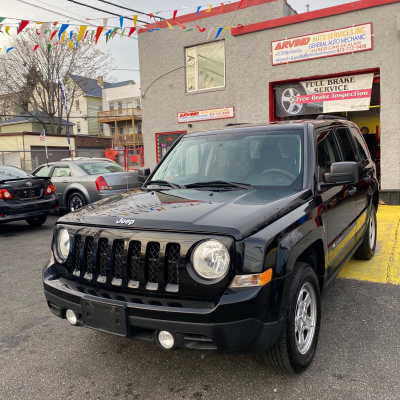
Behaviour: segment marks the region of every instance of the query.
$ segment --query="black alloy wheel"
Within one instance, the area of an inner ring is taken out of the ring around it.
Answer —
[[[374,206],[372,204],[371,209],[370,218],[369,218],[362,242],[359,247],[356,251],[354,255],[355,259],[366,260],[370,260],[374,256],[376,248],[377,226],[376,211]]]
[[[73,192],[70,196],[68,200],[68,208],[70,212],[76,211],[77,210],[81,208],[87,204],[87,202],[83,195],[77,192]]]

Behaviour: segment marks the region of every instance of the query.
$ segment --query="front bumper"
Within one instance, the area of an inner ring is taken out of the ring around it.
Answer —
[[[257,298],[265,296],[268,291],[268,287],[246,289],[240,292],[227,292],[217,304],[199,302],[200,306],[196,307],[196,301],[183,302],[183,306],[177,307],[170,303],[163,301],[150,300],[146,302],[135,302],[123,296],[106,296],[102,293],[81,286],[74,286],[74,282],[64,280],[58,276],[54,267],[44,269],[43,276],[44,292],[49,308],[56,315],[64,319],[67,308],[78,314],[80,324],[97,330],[118,335],[150,342],[157,342],[157,333],[161,330],[165,330],[171,333],[175,339],[175,347],[181,348],[203,350],[238,351],[245,353],[260,353],[265,351],[275,343],[280,333],[282,321],[265,323],[254,317],[254,305],[259,303]],[[237,313],[231,312],[236,309]]]
[[[15,204],[3,202],[5,204],[0,204],[0,216],[0,223],[22,220],[34,217],[44,216],[49,215],[50,211],[55,210],[58,203],[57,199],[54,195],[52,199],[44,199],[29,203],[15,203]]]

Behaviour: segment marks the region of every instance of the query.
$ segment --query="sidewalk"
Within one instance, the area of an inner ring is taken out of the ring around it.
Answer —
[[[378,226],[376,252],[374,257],[368,261],[362,261],[352,258],[343,268],[338,277],[345,279],[352,279],[382,283],[387,283],[400,285],[400,206],[396,206],[378,205],[377,222]]]

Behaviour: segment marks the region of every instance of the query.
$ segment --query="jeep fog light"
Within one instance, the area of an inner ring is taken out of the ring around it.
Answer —
[[[55,249],[54,254],[56,258],[56,259],[59,263],[63,263],[67,260],[70,250],[70,239],[68,231],[64,228],[63,228],[59,230],[58,231],[56,236],[55,245]]]
[[[272,267],[266,271],[260,274],[239,275],[235,276],[229,287],[231,289],[243,287],[253,287],[262,286],[271,281],[273,272]]]
[[[208,240],[199,244],[194,251],[192,258],[192,263],[195,270],[199,276],[205,279],[217,279],[225,276],[229,269],[230,259],[229,253],[225,245],[217,240]]]
[[[78,322],[78,319],[76,313],[70,309],[69,308],[66,312],[66,318],[68,322],[72,325],[76,326]]]
[[[174,345],[175,341],[173,335],[167,331],[160,331],[158,334],[158,340],[161,346],[166,349],[171,349]]]

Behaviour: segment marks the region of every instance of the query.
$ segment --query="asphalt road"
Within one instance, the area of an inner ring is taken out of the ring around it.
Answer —
[[[181,351],[166,351],[152,345],[120,338],[79,327],[72,327],[64,320],[58,319],[47,308],[42,290],[41,271],[49,256],[52,228],[56,218],[51,216],[43,227],[31,228],[24,222],[0,225],[0,399],[47,399],[132,399],[136,400],[167,399],[360,399],[400,399],[400,286],[386,284],[337,279],[324,295],[322,323],[318,348],[313,365],[301,376],[290,376],[269,370],[258,357],[247,355]]]

